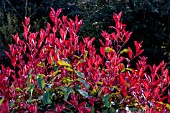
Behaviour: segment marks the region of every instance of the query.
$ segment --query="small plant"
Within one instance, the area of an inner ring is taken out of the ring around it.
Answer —
[[[75,17],[75,21],[68,19],[66,15],[59,18],[59,16],[62,10],[60,9],[56,11],[51,7],[50,18],[53,24],[47,23],[46,29],[42,29],[38,32],[34,33],[29,31],[30,27],[30,18],[25,16],[25,21],[22,23],[24,28],[23,39],[22,41],[17,34],[12,36],[16,43],[9,45],[10,52],[5,51],[8,57],[10,58],[12,66],[10,67],[5,67],[1,64],[0,83],[0,110],[2,113],[13,112],[29,112],[33,113],[42,112],[58,113],[75,112],[83,113],[118,112],[124,112],[128,111],[135,112],[167,112],[170,108],[170,91],[167,96],[164,92],[169,89],[167,89],[170,83],[170,78],[168,70],[166,69],[166,65],[163,60],[158,66],[154,65],[152,66],[146,63],[147,58],[141,55],[144,50],[142,48],[142,42],[134,41],[134,49],[129,48],[123,48],[129,39],[132,33],[125,30],[126,25],[121,22],[121,18],[122,12],[112,15],[116,25],[112,26],[108,28],[113,28],[113,32],[109,33],[105,31],[102,31],[103,40],[100,40],[101,44],[102,45],[98,54],[93,44],[95,38],[85,37],[81,42],[77,35],[82,24],[82,20],[78,20],[78,16]],[[135,68],[132,68],[131,63],[137,60]]]

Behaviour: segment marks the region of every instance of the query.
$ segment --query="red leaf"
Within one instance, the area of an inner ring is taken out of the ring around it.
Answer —
[[[105,51],[105,47],[100,47],[100,52],[104,57]]]
[[[140,50],[139,52],[137,52],[136,56],[138,56],[144,52],[144,49]]]
[[[125,98],[127,95],[127,86],[124,85],[121,89],[121,92]]]
[[[135,46],[136,50],[136,55],[140,49],[140,46],[138,42],[136,41],[134,41]]]
[[[99,40],[103,47],[105,45],[101,39],[99,39]]]
[[[142,81],[142,83],[143,83],[146,90],[149,88],[148,82],[146,81]]]
[[[120,84],[122,85],[126,85],[126,81],[123,74],[122,74],[119,76],[120,80]]]
[[[20,43],[19,42],[19,38],[18,33],[16,35],[12,35],[13,39],[14,39],[16,44]]]
[[[128,47],[128,55],[130,59],[131,61],[132,59],[133,53],[130,47]]]
[[[53,22],[57,21],[56,20],[56,19],[62,11],[62,9],[57,10],[57,12],[55,12],[55,11],[51,6],[50,18],[52,21]]]
[[[125,33],[125,36],[126,38],[124,43],[126,43],[129,39],[132,33],[133,32],[128,33],[128,31],[126,35]]]
[[[94,106],[94,99],[91,97],[88,98],[90,104],[93,106]]]
[[[25,25],[28,26],[30,22],[30,17],[25,17]]]
[[[144,91],[144,94],[146,98],[147,99],[150,93],[151,92]]]
[[[37,111],[36,100],[32,106],[30,106],[30,112],[33,113],[37,113]]]
[[[118,38],[115,33],[112,33],[111,35],[114,40],[117,41],[118,39]]]
[[[10,52],[4,51],[8,57],[9,58],[11,59],[11,55],[8,53]]]

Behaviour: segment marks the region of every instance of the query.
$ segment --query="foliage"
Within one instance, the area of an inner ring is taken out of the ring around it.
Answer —
[[[8,49],[7,43],[12,43],[11,34],[16,33],[16,30],[22,33],[22,27],[17,23],[24,20],[23,16],[24,17],[29,15],[33,26],[31,29],[32,31],[36,31],[41,28],[44,28],[45,24],[49,19],[48,17],[48,13],[50,10],[49,6],[56,8],[63,8],[62,14],[66,15],[70,18],[73,19],[76,14],[82,19],[84,20],[80,31],[78,35],[83,37],[88,36],[99,38],[101,38],[100,33],[101,29],[110,30],[106,27],[113,23],[111,16],[113,12],[117,13],[123,10],[122,21],[128,25],[127,30],[135,32],[131,35],[131,39],[128,44],[133,44],[133,40],[142,41],[140,40],[144,40],[143,47],[145,50],[144,54],[153,59],[148,59],[148,63],[152,64],[156,63],[158,65],[160,61],[164,60],[169,62],[170,48],[169,42],[170,34],[170,26],[169,22],[170,18],[170,2],[167,0],[160,1],[152,0],[143,1],[135,0],[92,0],[41,0],[37,1],[33,0],[1,0],[0,2],[1,8],[0,6],[1,17],[0,15],[1,20],[0,29],[0,45],[2,45],[4,49]],[[100,45],[101,46],[97,40],[94,41],[98,53]],[[9,18],[12,22],[10,24],[7,18]],[[2,51],[0,55],[2,57]]]
[[[88,37],[81,39],[77,34],[79,31],[82,24],[82,20],[78,20],[78,16],[75,17],[75,21],[64,16],[60,17],[61,9],[55,10],[51,7],[50,18],[52,23],[47,23],[46,29],[42,29],[38,32],[30,32],[30,18],[25,16],[25,20],[22,24],[24,28],[23,39],[20,39],[18,34],[12,36],[16,44],[9,44],[10,52],[4,51],[11,60],[12,67],[5,67],[1,64],[2,71],[0,74],[0,110],[5,113],[10,112],[29,112],[33,113],[40,112],[66,112],[93,113],[122,111],[151,112],[155,111],[162,112],[166,112],[169,110],[170,98],[170,93],[164,94],[170,83],[170,78],[168,70],[166,69],[166,65],[163,60],[159,65],[154,65],[152,66],[146,63],[146,57],[140,56],[144,50],[142,48],[142,42],[134,41],[134,45],[135,49],[131,49],[131,47],[123,48],[128,41],[132,33],[125,30],[126,25],[121,22],[122,11],[118,14],[114,13],[113,18],[116,24],[115,26],[109,26],[112,32],[110,33],[102,31],[103,40],[99,39],[102,46],[100,48],[100,53],[97,53],[93,43],[95,39]],[[135,60],[137,60],[135,69],[131,67],[131,62]]]

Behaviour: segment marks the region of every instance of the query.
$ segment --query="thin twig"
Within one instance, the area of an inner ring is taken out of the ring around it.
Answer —
[[[12,5],[9,0],[6,0],[7,3],[8,1],[8,3],[13,9],[22,20],[23,18],[22,17],[18,12]]]

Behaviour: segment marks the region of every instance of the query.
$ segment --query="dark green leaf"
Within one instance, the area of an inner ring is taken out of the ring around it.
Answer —
[[[110,107],[109,112],[111,113],[115,113],[115,109],[112,107]]]
[[[84,74],[78,71],[75,71],[75,73],[76,73],[78,77],[83,78],[84,78]]]
[[[92,108],[90,113],[95,113],[95,109],[92,105],[91,109]]]
[[[88,98],[88,93],[80,89],[78,89],[79,92],[83,97]]]
[[[45,84],[45,82],[43,77],[44,75],[43,74],[39,74],[37,79],[38,83],[38,85],[42,90],[44,88]]]
[[[107,94],[105,94],[102,99],[103,103],[105,107],[109,107],[110,105],[110,96]]]
[[[76,79],[81,82],[82,84],[83,82],[83,86],[84,85],[86,90],[88,90],[89,86],[90,85],[86,83],[86,81],[80,78]]]
[[[72,91],[73,90],[69,87],[68,87],[64,95],[64,100],[67,101],[69,95]]]
[[[106,109],[101,113],[110,113],[108,111],[110,110]]]
[[[29,74],[26,82],[27,86],[30,86],[30,81],[32,78],[32,74]]]
[[[43,100],[42,100],[45,105],[47,104],[51,104],[52,103],[51,99],[52,101],[52,92],[49,90],[45,91],[45,93],[43,95]]]

